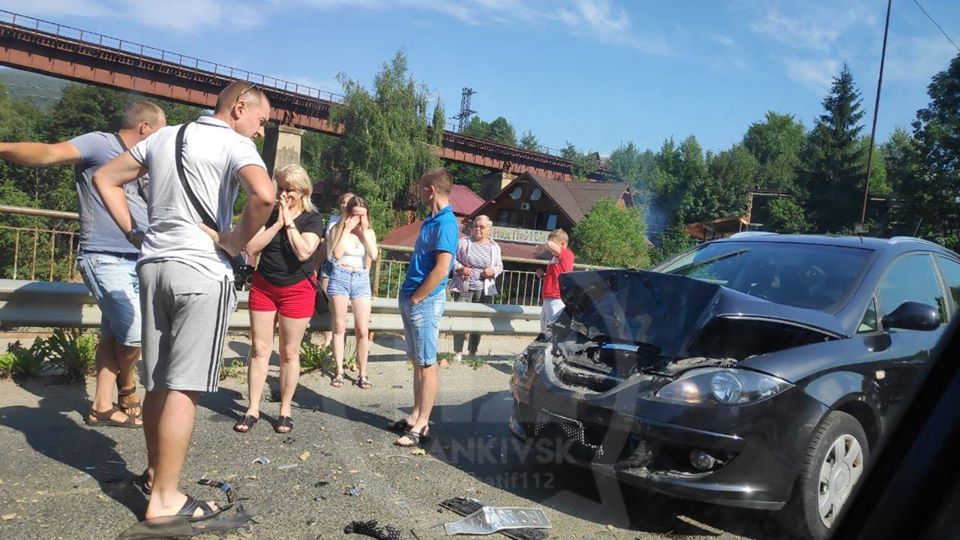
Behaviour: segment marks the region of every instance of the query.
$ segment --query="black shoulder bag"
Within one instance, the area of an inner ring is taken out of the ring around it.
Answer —
[[[311,280],[309,275],[300,268],[299,267],[299,272],[312,284],[315,290],[315,303],[314,316],[321,316],[331,312],[330,305],[330,301],[328,296],[321,286],[319,274],[315,280]]]
[[[216,221],[204,207],[196,196],[187,180],[183,164],[183,147],[185,130],[189,124],[182,124],[177,133],[175,143],[175,159],[177,172],[182,186],[188,198],[206,226],[219,233],[220,229]],[[241,290],[252,282],[253,267],[247,264],[242,256],[232,256],[217,245],[218,250],[222,251],[229,259],[234,275],[234,284],[237,291]]]

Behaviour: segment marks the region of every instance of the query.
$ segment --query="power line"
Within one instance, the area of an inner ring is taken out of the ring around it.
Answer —
[[[957,45],[944,30],[923,7],[918,0],[913,1],[928,18],[940,31],[949,42],[960,52],[960,46]]]

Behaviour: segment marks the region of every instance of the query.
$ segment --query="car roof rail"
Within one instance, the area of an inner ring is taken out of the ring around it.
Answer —
[[[767,231],[746,231],[742,232],[738,232],[727,238],[733,238],[731,239],[750,237],[763,236],[776,235],[779,233]]]
[[[897,244],[907,242],[916,242],[939,248],[944,248],[944,246],[928,240],[920,238],[909,236],[896,236],[889,239],[888,242],[890,244]]]

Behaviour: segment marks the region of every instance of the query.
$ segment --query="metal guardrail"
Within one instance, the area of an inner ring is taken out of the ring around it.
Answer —
[[[79,234],[75,231],[29,226],[16,226],[0,224],[0,247],[6,246],[6,251],[0,251],[0,270],[5,272],[7,278],[37,280],[79,282],[80,278],[75,261]],[[493,304],[506,304],[526,306],[539,306],[541,302],[542,279],[530,267],[546,267],[547,260],[504,256],[502,262],[527,266],[528,269],[507,269],[496,279],[498,292],[493,299]],[[381,257],[370,271],[374,296],[395,300],[405,277],[408,260]],[[79,217],[78,213],[0,205],[0,215],[18,215],[30,217],[76,221]],[[414,249],[404,246],[380,245],[381,254],[410,254]],[[594,270],[607,268],[595,265],[575,264],[575,270]]]
[[[100,326],[101,312],[83,284],[73,283],[0,279],[0,327],[81,327],[96,328]],[[539,331],[540,308],[514,305],[493,305],[453,302],[448,302],[440,327],[441,333],[464,332],[503,335],[536,335]],[[371,331],[402,332],[403,328],[396,299],[373,298],[370,326]],[[238,308],[231,316],[229,326],[230,330],[249,330],[247,292],[240,292]],[[329,316],[315,317],[311,322],[311,328],[319,330],[330,328]],[[347,320],[348,332],[353,328],[352,313]]]

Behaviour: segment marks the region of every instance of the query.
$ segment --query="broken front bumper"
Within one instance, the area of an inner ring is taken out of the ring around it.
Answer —
[[[779,510],[789,498],[802,456],[819,420],[826,411],[823,405],[795,388],[765,401],[739,406],[691,406],[652,399],[651,381],[642,377],[634,378],[606,392],[592,392],[570,387],[558,381],[544,361],[528,363],[525,356],[517,360],[511,383],[515,406],[509,428],[516,437],[533,442],[538,450],[534,458],[554,463],[566,462],[589,467],[602,474],[613,475],[626,482],[669,495],[725,505],[768,510]],[[697,468],[692,456],[702,458]]]

